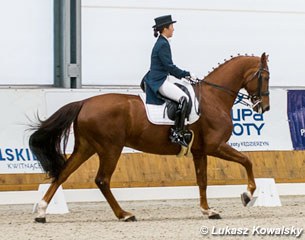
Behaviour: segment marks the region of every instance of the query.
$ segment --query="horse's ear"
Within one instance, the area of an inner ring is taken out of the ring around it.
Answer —
[[[263,66],[267,66],[268,59],[269,55],[266,55],[265,51],[261,56],[261,62]]]

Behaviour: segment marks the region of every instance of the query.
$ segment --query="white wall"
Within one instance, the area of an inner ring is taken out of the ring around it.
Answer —
[[[0,2],[0,28],[1,32],[0,43],[0,85],[31,84],[53,84],[53,0],[9,0]]]
[[[174,20],[176,20],[174,36],[171,42],[174,62],[178,67],[195,72],[201,78],[220,62],[238,53],[259,55],[263,52],[270,54],[271,86],[300,86],[305,87],[305,69],[304,65],[305,45],[305,1],[299,0],[290,1],[286,0],[233,0],[229,1],[223,0],[191,0],[187,1],[181,0],[164,1],[160,0],[148,1],[122,0],[112,1],[82,0],[82,28],[83,84],[104,85],[138,85],[143,75],[149,68],[151,50],[155,41],[151,27],[154,23],[154,18],[161,15],[172,14]]]
[[[245,53],[259,55],[265,51],[270,54],[271,86],[298,87],[305,87],[305,70],[303,57],[305,53],[305,0],[230,0],[170,0],[166,1],[156,0],[137,1],[133,0],[82,0],[82,29],[83,85],[138,85],[143,75],[149,68],[151,50],[155,41],[152,31],[153,19],[158,16],[166,14],[172,14],[174,19],[178,21],[175,25],[175,32],[172,41],[173,60],[179,67],[196,73],[199,77],[203,77],[219,62],[239,53]],[[1,31],[0,44],[0,85],[53,84],[53,0],[9,0],[0,2],[0,27]]]

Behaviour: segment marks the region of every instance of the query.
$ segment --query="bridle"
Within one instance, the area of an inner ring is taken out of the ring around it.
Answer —
[[[223,86],[213,83],[210,82],[205,79],[198,79],[198,77],[195,81],[191,81],[191,84],[194,85],[199,83],[199,84],[203,83],[223,91],[231,95],[236,98],[237,96],[238,98],[238,103],[240,103],[253,109],[262,102],[262,97],[265,96],[269,96],[269,90],[265,91],[262,90],[263,80],[262,76],[262,72],[267,72],[269,75],[269,71],[268,68],[264,68],[261,64],[260,68],[253,74],[253,76],[244,84],[244,88],[252,81],[257,77],[258,81],[257,90],[254,94],[246,94],[238,92],[235,91]],[[250,104],[244,100],[248,100],[250,99],[252,103],[253,104]]]
[[[265,96],[269,96],[270,93],[269,90],[265,91],[262,91],[263,78],[262,77],[262,72],[267,72],[269,75],[269,71],[268,68],[265,68],[261,65],[259,69],[253,74],[252,78],[245,83],[245,89],[249,82],[251,82],[256,76],[258,80],[257,90],[255,94],[252,94],[248,97],[250,97],[252,104],[253,102],[252,108],[254,108],[259,104],[262,102],[262,97]]]

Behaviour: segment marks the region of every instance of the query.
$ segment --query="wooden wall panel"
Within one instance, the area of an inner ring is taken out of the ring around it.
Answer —
[[[196,185],[195,173],[193,163],[191,158],[178,158],[174,156],[162,156],[143,153],[131,153],[129,154],[122,154],[111,182],[111,187],[139,187],[162,186],[185,186]],[[252,160],[254,173],[256,178],[275,178],[277,183],[305,182],[305,151],[277,151],[267,152],[243,152]],[[210,157],[208,159],[208,182],[210,185],[241,184],[245,184],[247,179],[246,172],[243,167],[238,164]],[[49,182],[45,174],[10,174],[6,175],[0,175],[0,191],[11,190],[36,190],[39,184]],[[96,188],[94,181],[98,168],[98,158],[94,155],[76,171],[70,177],[63,187],[67,189],[78,188]]]

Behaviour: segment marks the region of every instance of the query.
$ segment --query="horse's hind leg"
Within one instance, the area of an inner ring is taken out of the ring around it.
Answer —
[[[59,186],[66,181],[69,176],[83,163],[91,156],[95,153],[94,152],[92,148],[88,145],[77,148],[74,151],[71,155],[66,162],[65,166],[61,173],[60,174],[58,179],[53,182],[38,205],[37,212],[38,210],[38,214],[34,221],[44,223],[46,222],[46,211],[47,207]]]
[[[128,221],[136,221],[136,220],[135,216],[131,213],[124,211],[120,206],[113,195],[110,189],[110,185],[111,177],[114,171],[121,153],[122,149],[123,148],[117,147],[111,147],[107,149],[107,152],[99,153],[100,163],[99,169],[95,180],[96,183],[99,188],[112,209],[114,213],[119,220]]]
[[[217,212],[209,207],[207,200],[207,196],[206,192],[207,188],[207,156],[203,154],[200,152],[193,152],[193,159],[195,167],[196,176],[198,187],[199,185],[200,199],[200,205],[201,211],[204,215],[208,215],[209,219],[219,219],[221,218],[218,212]]]

